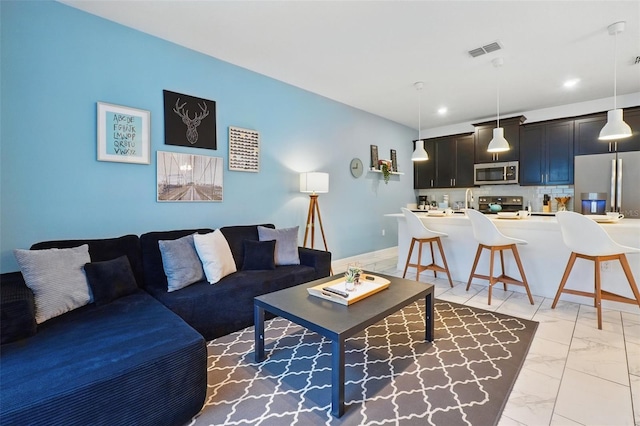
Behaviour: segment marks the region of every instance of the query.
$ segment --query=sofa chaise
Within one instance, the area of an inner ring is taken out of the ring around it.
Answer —
[[[237,271],[225,276],[214,285],[202,280],[175,291],[169,291],[159,242],[176,240],[195,233],[206,235],[213,230],[207,229],[154,232],[108,239],[52,241],[34,244],[30,250],[67,249],[87,244],[91,264],[98,265],[127,257],[134,286],[106,303],[90,303],[37,324],[34,318],[37,311],[34,295],[19,271],[0,275],[0,306],[2,337],[0,352],[0,424],[95,425],[131,424],[142,425],[179,425],[188,422],[202,407],[206,393],[207,362],[206,341],[238,330],[253,324],[253,297],[329,275],[331,253],[298,247],[299,264],[285,265],[263,270],[254,268],[245,271],[247,243],[259,240],[258,225],[219,228],[229,245]],[[274,229],[273,225],[266,224],[264,228]]]

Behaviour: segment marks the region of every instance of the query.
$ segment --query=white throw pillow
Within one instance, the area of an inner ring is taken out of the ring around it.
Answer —
[[[29,250],[15,249],[14,254],[19,265],[26,284],[34,293],[36,309],[36,321],[39,325],[47,320],[92,302],[92,298],[84,270],[84,265],[91,262],[87,244],[75,248],[38,250]]]
[[[237,271],[236,265],[229,245],[221,231],[218,229],[213,232],[206,234],[194,234],[194,241],[197,253],[202,263],[208,283],[215,284],[221,279],[226,276]]]

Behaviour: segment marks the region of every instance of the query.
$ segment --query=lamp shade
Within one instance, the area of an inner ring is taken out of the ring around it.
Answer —
[[[321,172],[307,172],[300,174],[300,192],[307,193],[329,193],[329,174]]]
[[[601,130],[599,136],[599,140],[603,140],[606,141],[627,138],[632,136],[632,132],[630,126],[625,123],[623,119],[623,109],[614,109],[607,112],[607,123]]]
[[[428,154],[424,148],[424,141],[422,140],[417,140],[416,143],[415,149],[412,155],[411,160],[414,161],[425,161],[429,159],[429,158]]]
[[[510,150],[510,146],[508,142],[504,137],[504,128],[498,127],[493,129],[493,138],[490,142],[487,149],[488,152],[502,152]]]

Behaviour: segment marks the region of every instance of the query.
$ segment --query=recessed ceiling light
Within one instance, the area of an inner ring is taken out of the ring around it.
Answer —
[[[565,81],[563,85],[566,88],[572,88],[576,86],[580,81],[580,79],[570,79],[566,81]]]
[[[441,107],[437,110],[438,114],[442,115],[446,114],[448,110],[447,109],[446,107]]]

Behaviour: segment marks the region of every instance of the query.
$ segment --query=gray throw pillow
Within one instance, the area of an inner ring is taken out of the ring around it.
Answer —
[[[277,266],[286,265],[296,265],[300,264],[298,249],[298,226],[290,228],[275,229],[259,226],[257,227],[260,241],[276,240],[275,253],[275,263]]]
[[[92,302],[92,298],[83,267],[87,263],[91,262],[87,244],[75,248],[38,250],[29,250],[15,249],[14,254],[23,275],[26,284],[34,293],[36,309],[36,322],[40,324],[47,320]]]
[[[203,267],[195,248],[193,235],[189,235],[175,240],[159,240],[159,246],[161,253],[165,275],[167,276],[168,292],[178,290],[199,281],[204,280],[204,274]]]

